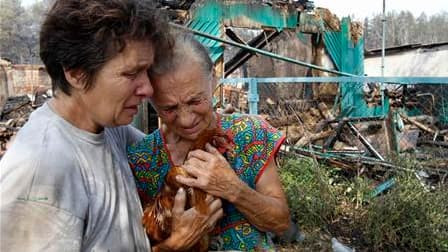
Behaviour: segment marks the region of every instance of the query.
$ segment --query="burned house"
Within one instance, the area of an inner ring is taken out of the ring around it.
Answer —
[[[0,158],[6,148],[7,143],[23,125],[28,120],[29,114],[51,96],[51,88],[50,79],[43,66],[44,65],[34,65],[14,64],[5,59],[0,59],[0,147]]]
[[[324,82],[313,77],[359,76],[372,76],[365,68],[370,68],[368,59],[364,59],[363,33],[361,24],[352,21],[348,18],[340,19],[325,8],[316,8],[308,1],[295,2],[279,1],[264,2],[254,1],[195,1],[184,16],[188,17],[182,23],[198,35],[198,39],[209,47],[211,57],[216,62],[218,77],[225,78],[216,94],[216,107],[224,107],[229,104],[241,112],[250,112],[248,104],[255,100],[258,113],[275,126],[282,129],[288,136],[289,144],[300,147],[314,145],[326,151],[352,152],[373,157],[383,161],[395,153],[414,149],[431,134],[436,146],[446,141],[446,127],[442,124],[427,124],[421,119],[436,118],[431,122],[442,122],[446,113],[441,113],[435,117],[423,110],[418,111],[410,106],[414,101],[410,87],[414,84],[416,90],[423,87],[421,82],[413,83],[413,79],[406,79],[406,85],[400,82],[370,83],[360,80],[351,80]],[[402,131],[405,127],[413,128],[426,129],[426,131],[411,140],[415,142],[409,145],[408,135]],[[255,95],[249,92],[249,79],[259,81],[264,78],[273,78],[270,83],[256,83],[257,91]],[[313,81],[282,82],[281,77],[310,77]],[[445,109],[442,91],[441,99],[434,98],[435,108]],[[236,78],[243,81],[226,86],[226,80]],[[391,76],[402,76],[400,71],[391,69]],[[246,46],[233,46],[233,42]]]
[[[289,145],[301,147],[319,146],[326,152],[332,151],[362,154],[384,160],[407,135],[394,131],[395,126],[390,126],[392,108],[400,108],[413,102],[412,90],[407,88],[385,92],[378,85],[349,80],[339,81],[322,81],[317,78],[335,78],[339,76],[378,76],[378,72],[372,72],[372,62],[377,60],[378,52],[372,51],[364,55],[364,46],[362,25],[347,18],[339,18],[328,9],[315,7],[312,1],[256,1],[228,0],[224,1],[208,0],[171,1],[159,0],[159,8],[163,9],[171,18],[173,25],[180,25],[185,29],[195,33],[198,40],[206,46],[215,65],[217,77],[223,80],[216,90],[214,104],[217,110],[229,107],[238,112],[250,113],[250,105],[255,105],[260,115],[264,117],[274,126],[284,131],[287,136]],[[143,104],[133,124],[148,133],[158,127],[158,117],[149,104]],[[37,68],[36,81],[27,90],[28,84],[7,84],[8,90],[32,93],[36,87],[48,85],[45,81],[43,69]],[[421,119],[428,113],[421,109],[406,114],[406,119],[401,120],[403,127]],[[429,132],[437,132],[436,142],[443,141],[446,134],[444,125],[423,123],[423,127],[429,127]],[[386,69],[391,70],[391,76],[422,76],[415,72],[411,72],[407,75],[392,67],[406,65],[390,63]],[[256,95],[250,93],[248,78],[255,81],[271,77],[270,83],[255,83],[257,91]],[[281,81],[285,77],[298,77],[309,78],[308,81]],[[392,51],[396,49],[387,49],[388,57],[395,57]],[[415,147],[418,141],[413,137],[410,146]],[[226,83],[230,79],[246,81]],[[440,123],[446,114],[442,113],[442,117],[436,117]],[[422,95],[422,100],[432,98],[428,95]],[[434,108],[448,109],[444,106],[434,105]],[[442,100],[434,96],[434,104]],[[411,58],[406,58],[405,62],[413,62]],[[429,50],[428,46],[419,50]],[[437,76],[429,72],[427,76]],[[433,60],[438,57],[425,57]],[[424,66],[430,69],[430,63]]]

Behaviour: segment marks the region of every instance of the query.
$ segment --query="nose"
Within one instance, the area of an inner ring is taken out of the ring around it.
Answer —
[[[153,88],[152,86],[149,78],[146,71],[145,71],[140,74],[138,81],[138,86],[136,90],[136,94],[139,96],[143,96],[147,98],[151,97],[153,94]]]
[[[186,106],[180,106],[178,109],[177,114],[177,118],[179,125],[186,128],[191,127],[194,121],[194,116],[189,106],[188,105]]]

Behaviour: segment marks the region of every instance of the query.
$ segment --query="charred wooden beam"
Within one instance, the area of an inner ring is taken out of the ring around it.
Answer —
[[[285,115],[287,116],[270,117],[266,118],[266,122],[267,121],[274,127],[278,127],[287,126],[292,124],[297,123],[297,118],[293,115]]]
[[[225,69],[224,76],[226,77],[238,68],[253,56],[255,53],[245,49],[240,49],[233,58],[227,61],[224,68]],[[259,49],[263,48],[267,43],[271,41],[279,35],[282,31],[272,30],[266,30],[246,44],[250,46]],[[226,35],[228,31],[233,34],[233,31],[229,30],[226,30]],[[229,37],[233,39],[230,35]]]
[[[238,43],[247,45],[248,44],[230,28],[228,26],[225,30],[226,35],[231,39],[236,42]]]
[[[346,122],[347,121],[341,120],[340,120],[335,129],[335,133],[328,138],[325,142],[323,146],[323,149],[326,150],[332,149],[336,141],[339,137]]]
[[[158,0],[159,4],[162,6],[168,7],[174,9],[179,9],[188,10],[195,1],[196,0]]]
[[[335,132],[326,143],[329,146],[324,146],[327,148],[332,146],[338,138],[342,141],[347,143],[351,145],[354,145],[354,140],[351,136],[349,132],[348,133],[344,132],[344,127],[346,120],[345,122],[341,124],[336,122],[336,116],[334,116],[332,112],[323,101],[318,104],[318,108],[322,116],[324,117],[325,121],[321,124],[319,128],[316,127],[316,130],[320,131],[327,125],[329,125],[333,130],[334,128]],[[332,121],[332,123],[328,122]]]
[[[443,147],[448,148],[448,142],[442,141],[433,141],[421,140],[416,144],[423,145],[428,145],[432,146]]]
[[[382,121],[384,118],[380,116],[377,116],[373,117],[355,117],[351,118],[347,117],[339,118],[333,120],[329,120],[328,123],[333,123],[338,122],[341,120],[343,120],[347,122],[358,122],[375,121]]]
[[[308,145],[310,143],[314,142],[314,141],[326,138],[332,135],[334,131],[332,130],[326,130],[328,131],[324,131],[316,133],[306,133],[295,145],[300,147]]]
[[[387,161],[379,160],[375,158],[358,155],[352,155],[336,154],[324,153],[319,151],[302,148],[296,146],[292,146],[288,151],[304,156],[312,157],[322,161],[329,161],[328,163],[336,165],[343,168],[353,169],[357,165],[362,164],[360,165],[370,166],[381,167],[399,170],[415,173],[416,170],[408,168],[393,164]],[[423,166],[420,168],[431,174],[439,175],[442,174],[448,174],[448,169],[442,169],[425,166]]]
[[[406,116],[402,114],[399,115],[406,121],[427,132],[432,134],[436,134],[437,131],[414,119]]]
[[[382,161],[384,161],[385,160],[378,151],[376,151],[374,147],[369,143],[368,139],[365,138],[351,122],[347,122],[347,124],[355,136],[359,137],[358,138],[361,142],[374,156]]]

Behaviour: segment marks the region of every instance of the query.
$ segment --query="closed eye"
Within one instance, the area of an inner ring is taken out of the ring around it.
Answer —
[[[194,100],[193,100],[189,102],[188,101],[188,105],[197,105],[201,104],[203,100],[201,99],[196,99]]]
[[[135,79],[138,75],[139,72],[138,71],[134,71],[132,72],[126,72],[122,74],[124,77],[131,79]]]
[[[127,78],[132,79],[132,80],[137,78],[139,74],[142,74],[140,73],[145,72],[145,75],[147,70],[148,69],[140,67],[142,68],[132,69],[134,70],[123,72],[125,73],[121,74]]]
[[[187,104],[190,106],[195,106],[203,104],[203,103],[208,101],[208,99],[203,97],[204,96],[200,95],[195,97],[193,97],[190,101],[189,100]]]
[[[176,111],[177,107],[178,106],[172,106],[168,107],[164,107],[160,108],[160,111],[165,114],[168,114],[173,112]]]

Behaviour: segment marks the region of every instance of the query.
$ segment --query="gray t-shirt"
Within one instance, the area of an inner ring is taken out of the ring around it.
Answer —
[[[78,129],[53,112],[48,105],[44,105],[31,114],[29,120],[19,132],[12,145],[0,162],[0,251],[150,251],[150,245],[141,223],[142,211],[133,176],[127,162],[126,145],[140,139],[144,135],[130,125],[114,128],[106,128],[101,134],[94,134]]]

